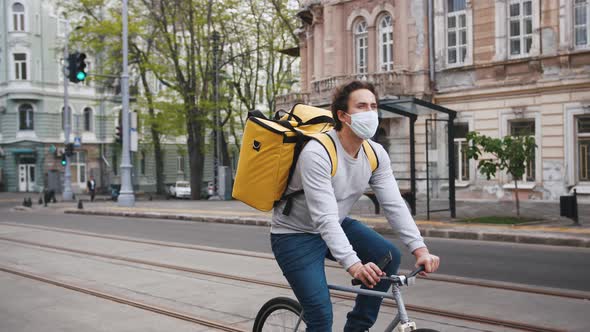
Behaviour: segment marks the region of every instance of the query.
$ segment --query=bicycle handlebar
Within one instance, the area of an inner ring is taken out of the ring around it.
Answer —
[[[425,267],[426,266],[422,265],[416,269],[406,276],[395,276],[387,277],[389,276],[381,277],[381,280],[389,280],[393,282],[398,286],[409,285],[408,279],[409,280],[414,277],[421,272],[425,271]],[[352,279],[352,285],[354,286],[361,285],[362,281],[358,279]]]
[[[421,272],[425,271],[425,267],[424,265],[420,265],[417,269],[411,272],[407,277],[409,278],[414,277]]]

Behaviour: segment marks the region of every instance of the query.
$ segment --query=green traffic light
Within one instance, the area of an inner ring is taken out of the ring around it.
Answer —
[[[86,77],[86,73],[82,72],[78,72],[76,75],[76,77],[79,81],[83,81]]]
[[[63,158],[61,162],[62,166],[66,166],[67,162],[65,159],[64,160]]]

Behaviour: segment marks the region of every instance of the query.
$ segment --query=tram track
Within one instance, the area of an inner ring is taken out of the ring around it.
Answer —
[[[9,226],[27,228],[66,234],[70,234],[95,238],[121,241],[133,243],[158,246],[172,248],[192,250],[209,252],[253,258],[257,258],[269,260],[275,260],[272,255],[234,250],[181,244],[130,238],[111,235],[107,235],[48,227],[2,222],[0,224]],[[431,274],[426,278],[418,277],[425,280],[442,282],[463,285],[497,289],[542,295],[559,297],[578,300],[590,300],[590,292],[577,292],[551,289],[497,282],[465,278],[443,275]],[[341,266],[335,263],[327,262],[325,267],[341,269]],[[406,274],[410,272],[409,270],[400,270],[399,273]]]
[[[77,249],[47,244],[24,240],[13,239],[5,237],[0,237],[0,241],[9,242],[41,248],[94,257],[160,268],[189,273],[237,281],[282,289],[290,289],[289,284],[268,281],[235,275],[163,263],[144,260]],[[410,311],[461,320],[496,326],[501,326],[525,331],[548,332],[555,332],[560,330],[524,323],[482,316],[444,310],[417,305],[406,304],[406,309]],[[354,301],[356,295],[352,295],[336,291],[331,291],[331,297],[340,299]],[[395,303],[390,300],[384,300],[383,305],[387,307],[395,307]]]
[[[3,272],[49,284],[81,293],[137,308],[184,321],[194,323],[202,326],[209,327],[222,331],[235,332],[247,332],[247,330],[237,328],[233,326],[226,324],[206,319],[193,316],[174,310],[119,296],[77,285],[70,282],[66,282],[19,270],[7,267],[0,266],[0,271]]]

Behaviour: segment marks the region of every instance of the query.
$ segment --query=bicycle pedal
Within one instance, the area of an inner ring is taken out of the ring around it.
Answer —
[[[417,327],[416,326],[415,322],[406,322],[408,323],[400,324],[399,324],[397,328],[397,332],[408,332],[416,330]]]

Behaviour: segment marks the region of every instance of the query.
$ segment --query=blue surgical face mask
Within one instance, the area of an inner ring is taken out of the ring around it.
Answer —
[[[351,117],[351,124],[346,123],[358,137],[364,140],[368,139],[374,136],[378,127],[379,122],[378,117],[378,112],[371,110],[352,114],[345,113]]]

